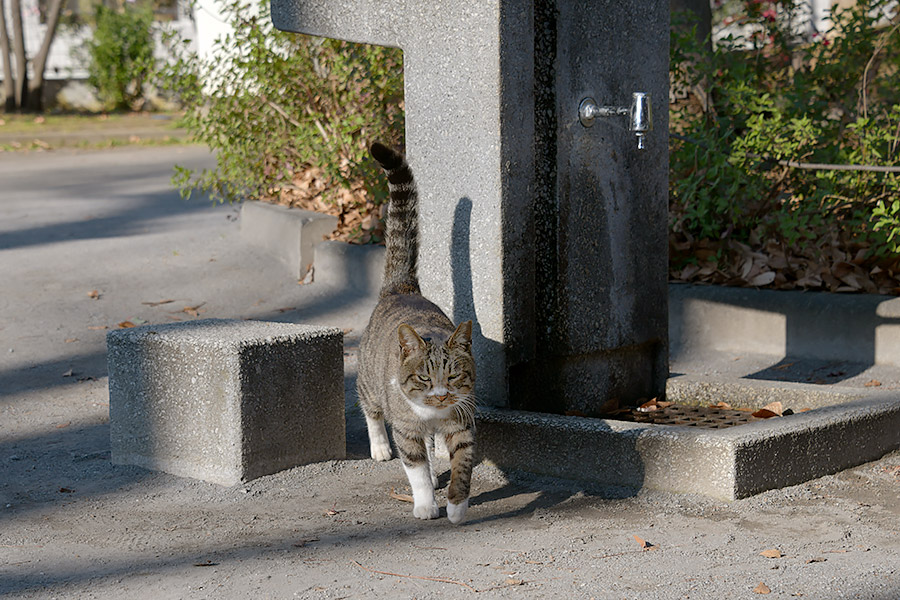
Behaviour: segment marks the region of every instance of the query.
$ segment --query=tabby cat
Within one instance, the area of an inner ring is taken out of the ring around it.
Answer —
[[[392,454],[384,419],[390,423],[396,448],[413,491],[414,517],[433,520],[440,513],[433,494],[438,482],[432,466],[435,439],[445,442],[451,462],[451,476],[447,494],[447,517],[454,524],[463,522],[467,511],[474,451],[474,395],[475,366],[471,350],[472,322],[467,321],[454,328],[450,319],[434,304],[421,295],[417,273],[419,239],[418,228],[418,193],[411,169],[402,155],[376,142],[369,151],[387,174],[390,193],[390,202],[385,222],[386,260],[380,299],[363,334],[359,352],[358,395],[366,418],[372,459],[380,461],[390,460]]]

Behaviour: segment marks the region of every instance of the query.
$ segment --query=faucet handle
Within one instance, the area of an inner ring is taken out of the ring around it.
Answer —
[[[652,130],[652,113],[650,95],[643,92],[634,92],[632,95],[632,103],[629,112],[629,129],[636,134],[637,142],[637,146],[639,150],[645,149],[644,139],[646,133]]]
[[[637,146],[639,150],[645,149],[645,134],[652,130],[652,121],[651,98],[648,93],[640,92],[633,92],[631,107],[600,106],[590,97],[584,98],[579,105],[579,119],[583,126],[590,127],[594,124],[595,119],[599,117],[606,117],[620,115],[629,117],[629,130],[635,133],[637,140]]]

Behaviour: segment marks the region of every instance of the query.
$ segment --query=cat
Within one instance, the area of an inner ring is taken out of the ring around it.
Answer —
[[[472,353],[472,321],[466,321],[456,327],[438,306],[421,295],[417,272],[419,241],[418,218],[418,192],[412,172],[403,155],[377,142],[370,147],[370,153],[386,173],[389,185],[390,200],[385,221],[386,251],[384,277],[378,303],[363,334],[359,350],[358,395],[367,423],[371,457],[377,461],[391,460],[392,454],[384,420],[390,424],[395,445],[413,492],[413,516],[422,519],[436,519],[440,513],[433,492],[438,483],[433,467],[435,438],[446,443],[451,465],[451,475],[447,495],[447,517],[454,525],[462,522],[466,516],[475,448],[474,426],[475,402],[474,398],[475,364]]]

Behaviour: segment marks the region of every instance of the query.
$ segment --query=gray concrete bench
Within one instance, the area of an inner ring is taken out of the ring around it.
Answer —
[[[134,465],[229,486],[302,464],[345,457],[345,438],[342,335],[341,329],[268,322],[208,319],[184,323],[152,325],[109,332],[107,337],[109,372],[111,447],[113,463]]]

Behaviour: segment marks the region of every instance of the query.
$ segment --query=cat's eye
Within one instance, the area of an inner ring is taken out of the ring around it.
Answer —
[[[418,374],[417,377],[418,380],[423,383],[427,383],[431,381],[431,380],[428,376],[420,374]]]
[[[448,381],[453,381],[459,379],[460,375],[458,374],[453,374],[448,376]]]

